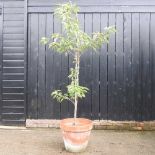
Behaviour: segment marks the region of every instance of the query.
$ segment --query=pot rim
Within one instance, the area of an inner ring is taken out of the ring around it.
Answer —
[[[73,125],[74,121],[74,118],[64,118],[66,119],[62,119],[60,122],[60,127],[63,131],[68,132],[86,132],[91,130],[93,125],[93,123],[90,119],[82,118],[76,118],[76,125]]]

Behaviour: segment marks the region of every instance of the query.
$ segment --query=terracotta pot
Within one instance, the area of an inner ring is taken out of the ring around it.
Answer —
[[[74,152],[82,152],[87,146],[89,138],[93,124],[91,120],[82,118],[78,118],[76,119],[76,123],[74,126],[74,119],[72,118],[68,118],[60,121],[60,127],[62,131],[63,135],[64,144],[67,151]]]

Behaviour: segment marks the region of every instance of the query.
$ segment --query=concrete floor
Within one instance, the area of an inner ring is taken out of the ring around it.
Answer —
[[[17,130],[0,129],[0,155],[72,155],[72,153],[70,153],[66,152],[64,148],[60,130],[56,129],[40,129],[36,128],[38,129],[27,129]],[[79,153],[79,155],[155,155],[155,132],[139,132],[117,131],[93,130],[91,136],[89,145],[86,151],[82,153]]]

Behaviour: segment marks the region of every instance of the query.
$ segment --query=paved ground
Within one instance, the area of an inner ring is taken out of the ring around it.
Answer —
[[[0,129],[0,155],[72,155],[72,153],[70,153],[66,152],[64,148],[60,130],[56,129],[30,129],[16,130],[12,130]],[[155,132],[138,132],[116,131],[94,130],[92,133],[89,145],[86,151],[82,153],[79,153],[79,155],[155,155]]]

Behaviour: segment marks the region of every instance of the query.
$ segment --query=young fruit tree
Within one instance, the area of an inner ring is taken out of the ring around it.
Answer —
[[[74,58],[73,62],[74,66],[74,68],[70,68],[70,74],[68,77],[71,81],[69,85],[67,85],[67,91],[68,92],[64,93],[60,90],[56,90],[51,93],[54,99],[55,99],[59,102],[66,100],[70,101],[74,106],[74,125],[75,125],[77,114],[78,99],[84,98],[89,89],[85,87],[80,85],[79,82],[80,59],[81,55],[87,50],[85,49],[92,49],[95,51],[99,48],[100,48],[103,43],[108,43],[110,35],[116,31],[114,26],[106,27],[104,32],[96,32],[94,33],[90,36],[81,30],[79,25],[78,16],[79,8],[75,5],[70,2],[67,3],[63,4],[55,10],[54,15],[56,15],[61,21],[64,31],[62,34],[57,33],[53,33],[50,38],[43,37],[41,40],[41,43],[46,44],[55,51],[61,53],[67,54],[70,53],[72,54]]]

